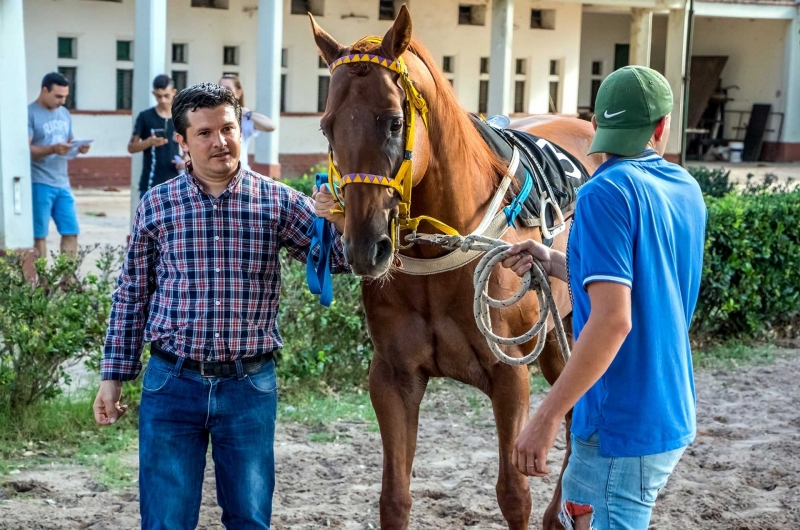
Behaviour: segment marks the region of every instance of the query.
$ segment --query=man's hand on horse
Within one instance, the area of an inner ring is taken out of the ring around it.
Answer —
[[[513,245],[509,250],[510,255],[502,263],[503,267],[510,269],[520,277],[523,277],[527,271],[531,269],[534,257],[541,263],[548,276],[552,275],[551,270],[552,259],[551,258],[551,249],[535,240],[529,239]]]
[[[97,423],[105,426],[114,424],[120,418],[124,415],[128,408],[128,405],[120,405],[122,385],[121,381],[106,380],[102,382],[93,406],[94,415]]]
[[[340,233],[344,233],[344,213],[334,213],[331,211],[337,209],[339,205],[329,190],[327,186],[323,186],[321,190],[316,186],[314,186],[312,196],[314,203],[315,211],[316,215],[329,221],[335,226]]]
[[[524,476],[543,477],[549,474],[550,470],[547,464],[547,457],[555,442],[561,423],[561,417],[547,418],[540,411],[531,419],[516,440],[512,456],[512,463]]]

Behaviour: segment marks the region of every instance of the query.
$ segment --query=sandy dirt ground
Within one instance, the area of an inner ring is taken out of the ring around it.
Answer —
[[[771,365],[752,366],[733,371],[697,373],[698,409],[698,434],[658,501],[651,528],[666,530],[704,528],[742,530],[796,530],[800,523],[800,350],[790,350]],[[469,387],[433,383],[424,403],[412,487],[413,501],[411,529],[505,529],[493,492],[497,466],[496,439],[489,401]],[[298,424],[280,423],[276,442],[277,476],[273,523],[275,529],[378,529],[378,503],[382,454],[379,436],[371,424],[336,420],[325,428],[339,437],[337,442],[311,443],[311,428]],[[0,503],[0,530],[66,529],[121,530],[138,528],[138,493],[135,486],[123,491],[109,491],[96,483],[89,468],[59,464],[30,470],[2,479],[16,484],[5,484]],[[529,479],[534,503],[531,528],[539,528],[543,511],[552,495],[564,449],[563,434],[549,460],[554,475],[543,480]],[[221,529],[215,498],[213,469],[208,465],[199,529]],[[535,394],[530,401],[536,407],[544,394]],[[13,489],[32,489],[20,495]],[[129,456],[135,467],[136,456]]]

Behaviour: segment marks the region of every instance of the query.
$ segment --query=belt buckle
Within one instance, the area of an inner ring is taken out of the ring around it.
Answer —
[[[201,361],[200,364],[200,373],[201,377],[207,378],[211,378],[215,377],[215,376],[211,374],[207,375],[205,372],[205,366],[207,363]]]

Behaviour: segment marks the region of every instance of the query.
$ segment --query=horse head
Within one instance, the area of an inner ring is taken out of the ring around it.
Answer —
[[[433,84],[432,74],[418,56],[410,52],[412,24],[408,9],[403,5],[393,25],[383,38],[364,38],[349,46],[342,46],[310,17],[315,40],[321,55],[332,69],[326,110],[319,125],[329,143],[331,158],[330,171],[336,174],[342,185],[338,192],[345,209],[345,228],[343,239],[347,260],[356,275],[377,278],[387,273],[400,244],[398,219],[410,215],[403,205],[403,174],[409,179],[408,188],[421,182],[430,163],[430,144],[424,116],[426,109],[416,108],[414,101],[434,104],[436,90],[428,90]],[[407,93],[416,89],[426,96],[415,98]]]

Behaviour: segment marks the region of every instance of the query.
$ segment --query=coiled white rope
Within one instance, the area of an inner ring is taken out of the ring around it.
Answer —
[[[569,344],[560,314],[552,294],[550,283],[544,268],[537,259],[533,257],[533,266],[525,275],[518,291],[506,300],[495,300],[488,295],[489,280],[494,267],[510,256],[509,250],[511,245],[504,241],[478,235],[462,236],[424,235],[411,236],[419,242],[431,243],[454,249],[459,248],[465,252],[476,250],[485,253],[478,264],[474,274],[474,284],[475,290],[473,310],[477,325],[495,356],[501,361],[510,365],[522,365],[531,363],[537,359],[544,347],[547,333],[547,321],[552,312],[556,334],[563,357],[566,363],[570,354]],[[519,302],[529,290],[535,290],[539,303],[539,320],[528,332],[516,337],[501,337],[493,332],[489,308],[507,308]],[[511,357],[502,351],[499,345],[520,345],[528,342],[537,336],[536,344],[530,353],[520,358]]]

